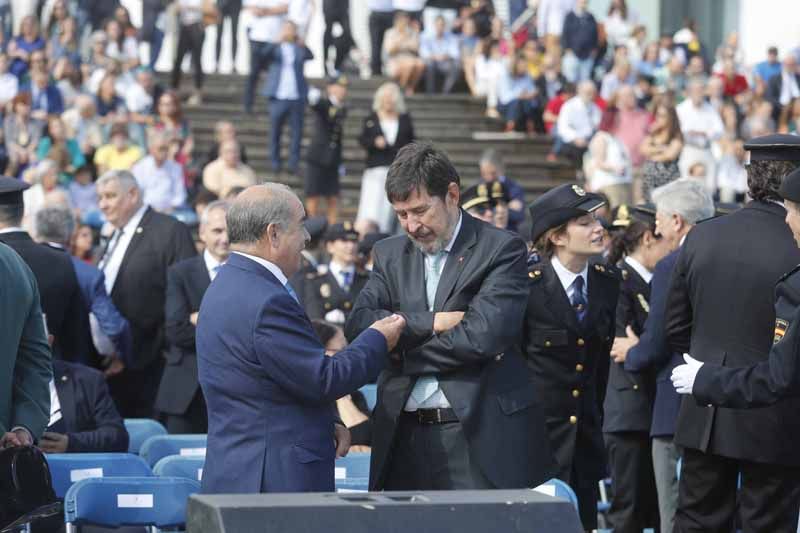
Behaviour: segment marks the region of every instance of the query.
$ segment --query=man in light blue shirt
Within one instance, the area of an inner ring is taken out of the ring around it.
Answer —
[[[446,23],[444,17],[440,15],[435,20],[434,34],[424,34],[422,38],[420,54],[426,65],[426,92],[431,93],[435,92],[437,74],[444,76],[444,82],[442,88],[442,93],[447,94],[451,92],[461,72],[459,43],[458,38],[446,30]]]

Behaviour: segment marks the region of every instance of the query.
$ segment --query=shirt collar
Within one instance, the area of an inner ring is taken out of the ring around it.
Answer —
[[[624,261],[647,283],[649,284],[653,276],[652,272],[645,267],[637,260],[631,256],[627,256]]]
[[[148,207],[147,205],[142,205],[125,225],[122,229],[124,234],[132,235],[133,233],[140,223]]]
[[[551,259],[551,263],[565,291],[566,292],[572,285],[577,277],[582,277],[584,281],[584,287],[588,286],[587,280],[588,267],[588,263],[580,273],[574,273],[568,270],[558,259],[554,254]]]
[[[206,249],[203,253],[203,258],[207,269],[210,274],[216,267],[220,267],[223,263],[214,258],[210,252]]]
[[[336,277],[339,277],[342,273],[347,272],[351,273],[355,271],[355,265],[348,266],[344,266],[337,263],[332,260],[328,264],[330,272]]]
[[[238,254],[247,258],[259,264],[268,270],[278,279],[281,284],[285,286],[288,282],[287,278],[279,267],[273,263],[267,260],[257,256],[252,255],[237,251],[232,252]]]
[[[25,232],[26,230],[22,229],[24,228],[13,226],[15,227],[11,227],[0,229],[0,234],[3,234],[15,232]]]

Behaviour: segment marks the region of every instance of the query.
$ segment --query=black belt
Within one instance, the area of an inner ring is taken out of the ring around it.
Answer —
[[[452,408],[434,408],[432,409],[419,409],[415,411],[404,411],[403,416],[408,419],[415,421],[420,424],[427,425],[452,423],[460,421]]]

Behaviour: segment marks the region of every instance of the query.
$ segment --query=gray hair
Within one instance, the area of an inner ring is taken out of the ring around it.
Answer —
[[[695,224],[699,221],[710,218],[714,215],[714,206],[712,198],[705,188],[704,184],[695,179],[685,178],[671,182],[652,191],[652,199],[656,206],[657,211],[670,215],[675,214],[681,217],[689,224]]]
[[[215,200],[207,205],[203,210],[200,217],[200,225],[208,224],[211,212],[215,210],[221,210],[227,215],[230,205],[228,201],[222,200]]]
[[[488,148],[483,151],[479,160],[479,164],[488,163],[493,165],[497,171],[499,175],[503,175],[505,172],[505,168],[503,159],[501,153],[497,150],[493,148]]]
[[[42,209],[36,214],[35,221],[35,225],[36,233],[40,241],[44,241],[53,242],[67,246],[75,229],[75,220],[70,210],[62,207],[48,207]]]
[[[132,189],[136,189],[141,192],[138,182],[132,173],[126,170],[109,170],[102,175],[96,182],[96,187],[98,188],[109,183],[115,182],[120,185],[124,192],[130,191]]]
[[[49,159],[44,159],[35,166],[34,175],[36,183],[40,183],[43,177],[49,173],[53,171],[59,169],[57,165],[53,160]]]
[[[405,114],[407,111],[405,100],[402,92],[396,83],[390,81],[382,84],[376,91],[373,99],[372,110],[376,112],[380,110],[381,101],[385,92],[391,91],[395,93],[395,109],[398,114]]]
[[[270,224],[274,224],[285,230],[290,224],[294,215],[293,204],[300,201],[289,187],[283,184],[268,182],[254,187],[264,188],[267,196],[255,199],[237,197],[230,205],[226,218],[230,244],[252,244],[262,239]]]

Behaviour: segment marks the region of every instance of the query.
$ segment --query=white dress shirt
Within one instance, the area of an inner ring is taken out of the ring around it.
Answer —
[[[423,10],[426,4],[426,0],[393,0],[393,8],[398,11],[415,12]]]
[[[431,396],[421,403],[419,403],[414,399],[413,394],[409,396],[406,404],[404,410],[410,412],[420,409],[449,408],[450,404],[440,387],[439,387]],[[461,228],[463,215],[459,214],[459,218],[451,238],[444,250],[448,256],[444,259],[439,266],[439,273],[442,273],[449,258],[449,254],[456,240]],[[424,254],[425,269],[426,273],[430,268],[431,262],[434,258],[428,254]],[[429,311],[433,312],[434,302],[429,302]]]
[[[280,51],[282,58],[280,77],[276,94],[276,98],[280,100],[295,100],[299,99],[299,94],[297,81],[295,73],[295,60],[296,50],[295,45],[283,42],[280,46]]]
[[[779,99],[780,104],[784,106],[788,105],[792,99],[800,97],[800,88],[798,85],[796,77],[793,73],[789,73],[782,69],[781,74],[782,79],[781,88],[781,93]]]
[[[647,283],[649,284],[654,274],[637,260],[631,256],[627,256],[624,261]]]
[[[144,203],[160,211],[168,210],[182,206],[186,201],[186,191],[183,179],[183,170],[178,163],[170,159],[165,160],[161,166],[157,166],[153,156],[146,156],[135,164],[131,170],[142,191]]]
[[[368,8],[370,12],[392,12],[394,8],[392,0],[368,0]]]
[[[104,265],[102,269],[105,276],[105,285],[107,293],[111,295],[123,259],[126,251],[147,209],[146,203],[139,209],[123,227],[123,231],[121,237],[117,232],[108,243],[107,250],[114,250],[110,257],[104,260]],[[116,239],[120,242],[115,243]]]
[[[187,26],[202,23],[202,14],[203,0],[179,0],[178,4],[179,12],[179,18],[181,25]]]
[[[588,262],[580,273],[575,273],[567,269],[558,259],[554,254],[551,259],[551,263],[560,282],[566,293],[568,300],[572,303],[572,298],[575,291],[574,284],[575,278],[582,277],[584,282],[583,295],[588,302]]]
[[[710,143],[719,139],[724,132],[724,126],[720,116],[716,109],[707,102],[703,102],[699,107],[695,106],[690,99],[686,99],[676,107],[681,129],[685,138],[686,143],[691,146],[702,149],[710,149]],[[694,131],[704,133],[706,138],[700,138],[689,133]]]
[[[434,34],[427,33],[422,36],[420,50],[420,57],[427,61],[433,56],[444,55],[454,60],[458,60],[460,56],[459,41],[457,37],[450,32],[446,32],[440,37]]]
[[[261,17],[251,16],[247,29],[249,40],[260,42],[264,42],[277,43],[281,34],[281,27],[287,15],[274,15]],[[274,8],[284,6],[288,6],[288,0],[244,0],[243,7],[270,8]]]
[[[203,254],[203,259],[211,281],[215,281],[214,280],[218,273],[219,268],[225,263],[219,261],[211,255],[211,253],[206,249]]]
[[[578,139],[583,139],[588,140],[594,133],[599,125],[601,117],[601,112],[598,106],[593,102],[588,105],[579,97],[575,96],[565,102],[558,116],[557,123],[557,134],[564,142],[571,143]]]
[[[339,286],[343,289],[345,289],[345,273],[350,273],[350,285],[352,286],[354,280],[355,270],[355,265],[348,266],[344,266],[337,263],[331,260],[328,266],[329,270],[336,280]]]
[[[267,260],[260,257],[237,251],[231,253],[235,253],[241,255],[259,264],[271,272],[285,288],[289,280],[288,279],[277,265]]]

